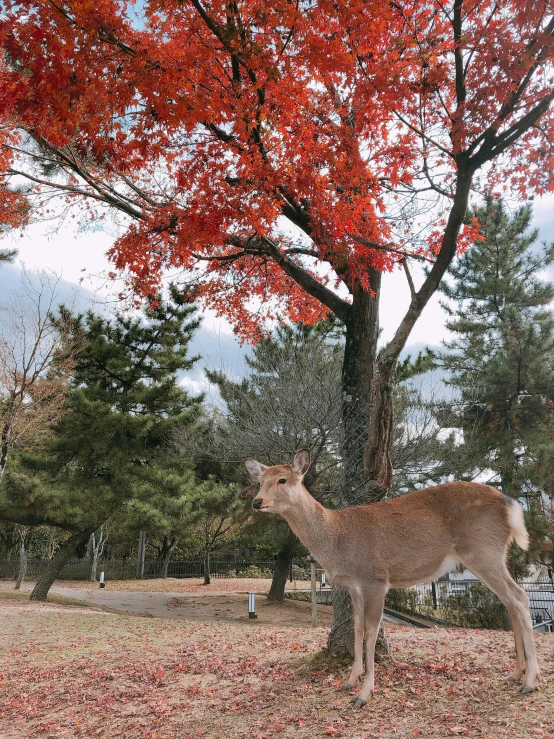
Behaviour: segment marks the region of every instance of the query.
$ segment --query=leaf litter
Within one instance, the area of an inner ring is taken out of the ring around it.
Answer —
[[[554,739],[554,635],[536,635],[542,678],[540,691],[523,697],[504,678],[514,666],[512,634],[495,631],[388,628],[393,658],[376,666],[376,693],[364,709],[356,709],[338,688],[347,671],[335,664],[330,669],[317,659],[318,670],[310,670],[314,654],[325,647],[327,628],[273,626],[265,624],[205,623],[134,617],[50,604],[44,605],[0,597],[0,739],[74,739],[81,737],[140,739],[225,739],[291,737],[306,739],[329,736],[362,739],[377,737],[467,737],[525,739],[532,737]]]

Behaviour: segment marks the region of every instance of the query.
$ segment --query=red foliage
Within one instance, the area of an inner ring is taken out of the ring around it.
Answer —
[[[311,323],[331,308],[326,282],[366,288],[368,267],[391,271],[404,255],[433,260],[444,244],[449,210],[462,172],[474,178],[475,189],[506,188],[522,196],[553,190],[553,0],[433,0],[302,2],[254,0],[154,0],[137,7],[113,0],[5,0],[0,33],[7,66],[0,70],[0,173],[25,172],[39,192],[53,183],[65,197],[85,201],[92,217],[102,216],[107,205],[129,216],[129,225],[110,253],[117,268],[127,270],[132,287],[141,295],[155,290],[162,270],[176,268],[192,271],[198,297],[234,322],[243,336],[256,336],[260,317],[271,315],[277,302],[281,313]],[[18,150],[4,132],[27,131],[17,148],[62,167],[55,175],[43,174]],[[0,208],[10,219],[11,200],[0,189]],[[473,226],[459,240],[463,249],[479,233]],[[427,211],[425,229],[417,214],[422,208]]]

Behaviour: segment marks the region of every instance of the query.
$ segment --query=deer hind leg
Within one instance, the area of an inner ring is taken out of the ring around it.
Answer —
[[[354,634],[354,662],[347,682],[343,684],[342,689],[347,691],[356,686],[363,671],[363,650],[364,628],[364,601],[360,590],[354,589],[349,590],[351,598],[353,610]]]
[[[463,563],[487,585],[498,597],[507,608],[513,627],[516,652],[516,667],[511,677],[515,681],[520,681],[525,673],[525,681],[519,691],[525,694],[536,689],[539,678],[539,673],[533,636],[528,597],[523,589],[519,587],[509,574],[504,561],[491,563],[473,562],[469,557],[463,557]]]
[[[374,687],[374,659],[375,645],[382,616],[386,591],[386,587],[384,583],[373,583],[370,590],[365,594],[364,603],[365,607],[364,634],[366,645],[366,671],[361,691],[358,697],[355,701],[355,706],[360,707],[364,706],[373,693]]]

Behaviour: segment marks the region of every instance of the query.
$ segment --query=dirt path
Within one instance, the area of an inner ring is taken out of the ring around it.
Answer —
[[[216,592],[205,592],[200,596],[193,592],[133,592],[94,587],[84,588],[56,584],[51,587],[51,593],[67,597],[117,612],[149,617],[202,622],[212,622],[221,621],[230,623],[248,622],[248,593]],[[266,625],[293,626],[309,626],[311,622],[311,603],[287,600],[281,605],[267,603],[266,596],[257,594],[256,601],[257,621]],[[320,605],[318,609],[318,623],[322,626],[330,626],[332,619],[332,606]],[[25,583],[25,589],[30,591],[33,587],[33,583]]]

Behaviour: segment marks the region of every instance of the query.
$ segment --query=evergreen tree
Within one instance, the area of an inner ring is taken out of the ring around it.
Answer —
[[[187,357],[189,340],[200,322],[193,317],[195,309],[174,291],[169,301],[151,302],[144,318],[117,314],[113,320],[90,313],[75,318],[62,309],[57,321],[69,321],[83,343],[76,357],[71,390],[62,416],[40,453],[21,455],[17,463],[8,468],[0,499],[0,517],[28,525],[46,524],[59,526],[74,533],[56,554],[35,587],[32,598],[44,600],[52,581],[69,556],[109,517],[134,501],[153,502],[158,496],[179,501],[194,481],[185,463],[171,450],[169,440],[179,427],[194,423],[199,416],[202,398],[191,398],[179,384],[178,372],[192,367],[196,359]]]
[[[249,370],[247,377],[240,381],[234,381],[221,372],[208,372],[208,379],[217,385],[226,410],[217,416],[211,443],[207,447],[215,459],[231,461],[231,475],[236,460],[254,457],[268,465],[282,463],[291,460],[298,448],[310,447],[314,462],[305,482],[318,498],[331,505],[339,487],[338,455],[340,447],[341,419],[340,377],[343,347],[342,334],[335,320],[329,320],[310,326],[283,324],[278,326],[272,335],[264,338],[254,346],[246,360]],[[269,523],[256,517],[244,533],[245,538],[262,544],[269,553],[276,556],[273,581],[268,598],[279,602],[284,599],[284,590],[292,559],[306,551],[281,518],[277,517]],[[240,464],[240,475],[243,480],[243,466]]]
[[[442,290],[451,301],[443,305],[449,316],[447,327],[454,335],[438,358],[440,365],[449,372],[448,383],[458,390],[460,406],[457,423],[464,431],[464,444],[459,448],[460,464],[468,478],[488,471],[488,482],[497,486],[506,494],[515,497],[525,495],[540,499],[547,489],[546,471],[552,468],[554,456],[554,317],[550,305],[554,297],[554,284],[541,279],[541,273],[554,262],[554,246],[536,247],[537,231],[529,231],[532,209],[526,205],[510,216],[501,200],[489,196],[483,206],[475,212],[482,229],[482,240],[462,256],[450,271],[451,279]]]

